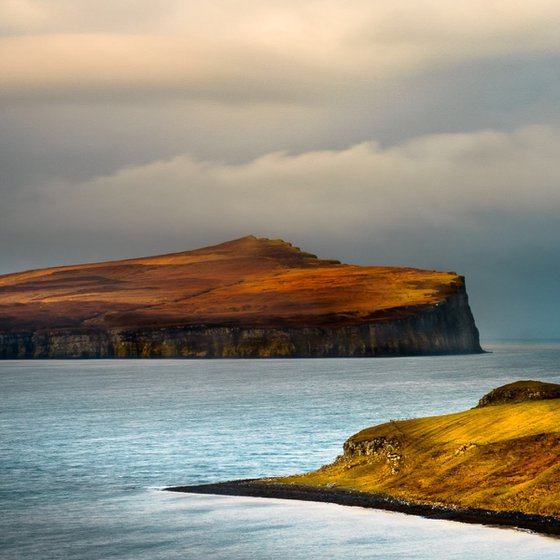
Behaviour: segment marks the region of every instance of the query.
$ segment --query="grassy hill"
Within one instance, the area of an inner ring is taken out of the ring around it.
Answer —
[[[0,276],[0,358],[239,358],[371,356],[470,353],[481,352],[478,332],[469,305],[463,277],[455,273],[394,267],[346,265],[331,259],[320,259],[284,241],[249,236],[213,246],[191,251],[135,259],[42,269]]]
[[[0,276],[0,330],[33,327],[67,328],[76,326],[99,328],[138,326],[231,325],[269,326],[286,325],[300,326],[341,324],[365,324],[374,320],[396,318],[414,314],[424,307],[441,304],[462,286],[462,278],[455,273],[391,267],[368,267],[342,264],[334,260],[320,259],[284,241],[248,236],[240,239],[197,250],[151,257],[35,270]]]
[[[495,511],[516,511],[528,514],[560,516],[560,385],[529,381],[522,381],[498,388],[482,398],[478,406],[464,412],[441,416],[390,422],[365,429],[351,437],[344,445],[344,453],[331,464],[309,474],[271,479],[271,483],[292,484],[332,489],[341,488],[388,495],[404,500],[461,508],[478,508]]]

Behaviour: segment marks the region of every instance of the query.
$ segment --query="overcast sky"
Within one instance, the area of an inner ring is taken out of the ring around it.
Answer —
[[[557,0],[453,2],[442,0],[160,0],[3,0],[0,4],[0,274],[45,266],[122,258],[193,249],[249,234],[285,239],[320,256],[358,264],[400,265],[456,271],[466,276],[471,304],[483,338],[560,338],[560,4]]]

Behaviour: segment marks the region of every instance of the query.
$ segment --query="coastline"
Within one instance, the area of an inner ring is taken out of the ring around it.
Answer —
[[[402,500],[388,495],[363,492],[341,488],[331,488],[269,482],[269,479],[243,479],[210,484],[170,487],[164,488],[164,491],[205,494],[256,497],[332,503],[341,505],[386,510],[429,518],[492,526],[522,529],[549,536],[560,536],[560,518],[555,516],[545,516],[512,511],[496,511],[481,509],[454,508],[440,504],[432,504]]]

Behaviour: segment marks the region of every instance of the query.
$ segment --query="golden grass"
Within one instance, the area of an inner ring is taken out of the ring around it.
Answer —
[[[91,326],[214,324],[263,325],[280,320],[286,324],[301,326],[333,322],[366,323],[375,318],[414,313],[418,306],[439,304],[458,289],[463,280],[454,273],[387,267],[365,267],[344,265],[331,260],[322,260],[280,240],[260,239],[249,237],[200,250],[146,258],[53,268],[0,276],[0,313],[10,325],[58,326],[81,324]]]
[[[387,442],[375,454],[365,455],[347,453],[333,463],[312,473],[275,479],[276,482],[295,483],[316,486],[334,486],[370,492],[379,492],[406,499],[463,507],[497,510],[510,510],[549,515],[560,515],[560,399],[492,406],[444,416],[392,422],[364,430],[350,438],[349,445],[364,445],[368,442],[381,441]]]

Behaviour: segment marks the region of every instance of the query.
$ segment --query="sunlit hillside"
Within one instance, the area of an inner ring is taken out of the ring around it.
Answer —
[[[503,387],[482,400],[479,406],[463,412],[443,416],[395,421],[365,429],[351,437],[344,445],[344,454],[333,463],[309,474],[284,478],[275,481],[317,486],[348,488],[368,492],[381,493],[405,499],[460,507],[512,511],[550,515],[560,515],[560,386],[535,382],[520,382]]]
[[[64,328],[81,326],[102,328],[136,326],[232,325],[251,326],[306,326],[368,323],[372,320],[409,316],[423,306],[436,306],[462,286],[462,278],[454,273],[390,267],[366,267],[345,265],[333,260],[322,260],[283,241],[250,236],[200,250],[146,258],[44,269],[0,276],[0,329],[51,327]]]

